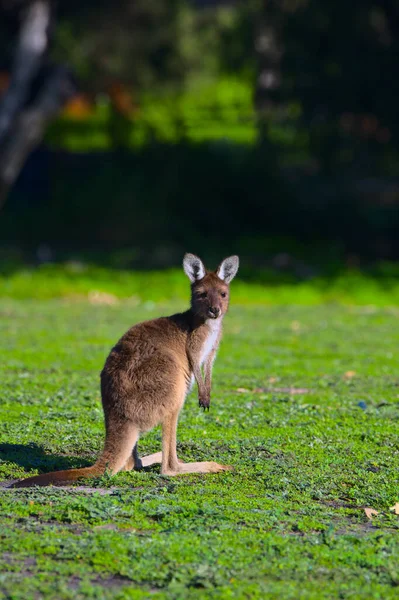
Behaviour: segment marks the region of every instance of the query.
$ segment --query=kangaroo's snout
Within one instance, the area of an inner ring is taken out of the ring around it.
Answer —
[[[219,317],[221,313],[221,311],[219,307],[209,307],[208,311],[208,315],[212,318],[216,318],[215,319]]]

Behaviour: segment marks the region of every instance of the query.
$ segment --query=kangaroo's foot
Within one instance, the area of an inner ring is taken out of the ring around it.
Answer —
[[[143,467],[147,467],[152,465],[154,464],[158,464],[162,463],[162,452],[158,452],[150,455],[145,456],[141,458],[142,464]],[[181,463],[184,461],[182,461],[178,459],[178,462]]]
[[[158,452],[153,454],[145,456],[141,458],[142,466],[146,467],[150,466],[154,464],[158,464],[162,462],[162,452]]]
[[[178,468],[172,469],[168,468],[162,470],[162,474],[172,476],[183,474],[194,473],[217,473],[223,471],[228,471],[233,470],[233,467],[228,465],[222,465],[212,461],[206,461],[204,462],[183,463],[179,462]]]
[[[145,456],[140,459],[139,457],[135,464],[135,462],[132,456],[130,456],[125,465],[123,470],[128,471],[133,470],[141,470],[142,468],[150,466],[154,464],[158,464],[162,462],[162,451],[154,454]]]

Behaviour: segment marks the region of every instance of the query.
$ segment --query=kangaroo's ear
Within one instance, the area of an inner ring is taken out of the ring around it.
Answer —
[[[190,253],[186,253],[183,260],[183,267],[186,274],[189,278],[192,283],[201,279],[205,276],[206,273],[204,265],[199,257]]]
[[[235,276],[238,270],[239,266],[239,257],[235,255],[227,258],[222,261],[218,268],[216,272],[217,276],[221,279],[226,283],[230,283]]]

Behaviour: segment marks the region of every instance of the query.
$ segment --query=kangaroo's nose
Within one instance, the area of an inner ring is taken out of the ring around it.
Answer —
[[[216,307],[210,307],[209,310],[210,313],[212,314],[216,317],[218,317],[220,313],[220,308]]]

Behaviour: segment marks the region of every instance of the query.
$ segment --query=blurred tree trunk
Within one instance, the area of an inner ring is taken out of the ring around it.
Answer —
[[[29,153],[40,143],[48,123],[74,91],[74,87],[68,71],[61,67],[45,67],[45,61],[49,44],[49,31],[52,15],[50,0],[33,0],[27,5],[16,4],[21,22],[10,77],[10,83],[0,103],[0,208],[4,205],[9,191],[17,178]]]

